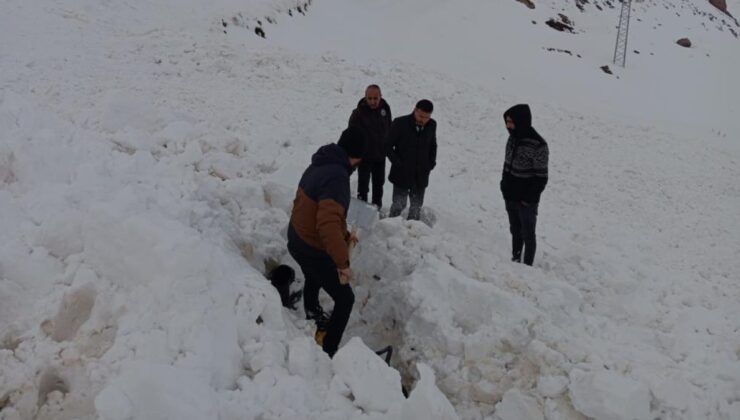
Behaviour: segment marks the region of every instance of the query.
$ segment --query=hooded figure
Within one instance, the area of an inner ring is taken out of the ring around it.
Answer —
[[[320,147],[312,157],[311,163],[301,177],[294,201],[288,231],[288,249],[291,255],[300,266],[305,278],[303,295],[306,318],[315,320],[322,333],[321,338],[324,351],[331,356],[336,352],[349,318],[354,301],[354,296],[351,286],[340,283],[340,275],[347,280],[351,279],[349,244],[353,239],[347,229],[346,217],[350,201],[350,172],[360,163],[365,150],[364,134],[356,128],[350,126],[342,134],[338,142]],[[334,310],[329,318],[319,304],[318,294],[322,287],[334,301]]]
[[[512,106],[504,114],[505,123],[510,135],[506,144],[505,159],[500,186],[506,205],[512,237],[512,261],[522,262],[522,248],[525,247],[524,264],[532,265],[536,248],[535,230],[538,205],[542,193],[548,181],[548,168],[549,150],[546,142],[531,125],[532,118],[529,106],[525,104]]]

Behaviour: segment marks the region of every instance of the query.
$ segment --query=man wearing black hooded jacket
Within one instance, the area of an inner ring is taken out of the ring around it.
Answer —
[[[371,85],[366,88],[365,97],[361,99],[349,119],[349,126],[356,126],[365,134],[366,146],[362,161],[358,169],[358,199],[368,202],[369,185],[372,178],[372,202],[379,210],[382,206],[383,188],[385,180],[385,162],[386,156],[384,148],[384,141],[391,123],[391,113],[390,106],[382,97],[379,85]]]
[[[548,168],[549,150],[546,142],[531,125],[532,116],[529,106],[525,104],[520,104],[512,107],[504,113],[506,127],[510,134],[506,146],[505,159],[500,187],[506,204],[512,238],[512,261],[521,262],[532,266],[536,249],[536,242],[535,231],[539,200],[548,180]],[[524,253],[522,261],[522,248],[524,248]]]

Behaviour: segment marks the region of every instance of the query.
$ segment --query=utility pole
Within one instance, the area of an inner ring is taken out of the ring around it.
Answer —
[[[625,68],[626,62],[627,45],[628,39],[631,6],[631,0],[621,0],[622,5],[621,10],[617,37],[613,60],[614,64]]]

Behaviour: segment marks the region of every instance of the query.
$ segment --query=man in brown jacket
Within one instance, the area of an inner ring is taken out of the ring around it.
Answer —
[[[311,165],[304,172],[298,186],[288,230],[288,251],[300,266],[305,278],[303,298],[306,318],[315,320],[320,331],[327,333],[322,337],[317,332],[317,341],[322,341],[323,350],[331,356],[336,352],[349,318],[354,301],[354,295],[349,283],[352,277],[350,265],[349,244],[356,239],[347,230],[346,218],[350,200],[349,174],[360,164],[365,149],[365,140],[362,132],[357,127],[349,127],[342,134],[337,144],[330,144],[320,147],[312,157]],[[318,299],[319,289],[324,289],[334,301],[334,309],[327,321]]]

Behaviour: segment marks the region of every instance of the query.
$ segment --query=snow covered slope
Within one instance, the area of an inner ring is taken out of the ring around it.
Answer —
[[[616,9],[538,1],[534,11],[515,1],[333,1],[213,1],[4,1],[0,1],[0,390],[0,419],[227,419],[290,418],[331,419],[528,418],[567,419],[740,418],[740,275],[739,176],[740,149],[736,111],[738,40],[689,10],[713,10],[702,2],[635,2],[635,13],[655,36],[632,38],[627,68],[610,77],[597,68],[610,60]],[[440,141],[439,162],[428,189],[426,224],[386,218],[361,243],[355,254],[357,300],[341,352],[331,361],[315,346],[301,313],[281,309],[278,296],[261,274],[267,257],[294,264],[286,254],[284,234],[296,183],[316,147],[336,139],[366,84],[379,82],[396,115],[403,115],[422,96],[434,100]],[[497,185],[505,138],[500,115],[510,104],[532,102],[536,126],[551,145],[551,180],[540,207],[540,248],[534,268],[508,262],[508,229]],[[559,33],[542,24],[561,11],[573,19],[579,34]],[[397,347],[391,370],[368,349],[390,343]],[[675,38],[688,35],[697,46],[686,51],[675,45]],[[402,398],[401,382],[413,389],[409,399]],[[579,57],[542,48],[569,49]]]
[[[555,103],[585,115],[608,115],[660,127],[677,127],[681,130],[694,129],[703,134],[712,129],[740,136],[740,126],[737,122],[740,85],[735,75],[740,72],[740,25],[703,0],[651,0],[634,2],[626,69],[614,68],[612,61],[621,4],[616,1],[534,1],[535,10],[513,0],[362,1],[325,0],[315,3],[308,18],[282,20],[267,29],[268,41],[304,52],[319,53],[330,50],[363,64],[385,59],[413,63],[427,70],[444,72],[523,101]],[[544,23],[551,19],[562,20],[559,15],[565,16],[574,28],[573,33],[556,31]],[[678,38],[689,37],[695,45],[687,50],[675,44]],[[599,69],[608,64],[615,73],[612,77]],[[738,2],[728,2],[728,9],[740,12]]]

